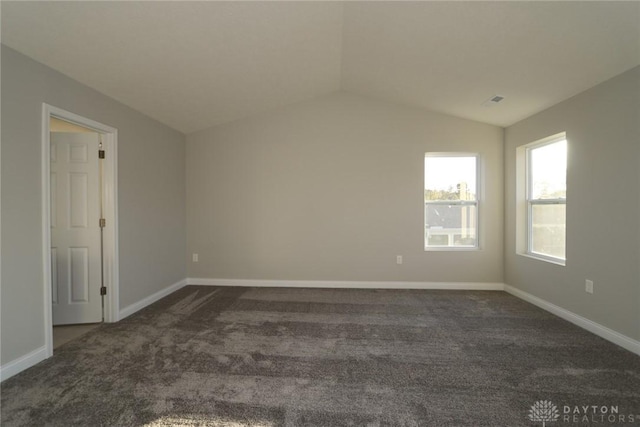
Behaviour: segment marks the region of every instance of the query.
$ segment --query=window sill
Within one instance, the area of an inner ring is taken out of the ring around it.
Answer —
[[[463,252],[474,251],[478,251],[481,249],[478,247],[426,247],[424,248],[425,252],[432,252],[436,251],[449,252]]]
[[[559,259],[557,258],[547,257],[535,254],[527,253],[518,253],[516,254],[527,258],[528,258],[545,262],[561,266],[566,266],[566,260]]]

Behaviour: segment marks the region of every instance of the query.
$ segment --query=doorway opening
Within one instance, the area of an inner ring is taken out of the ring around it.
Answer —
[[[117,205],[117,151],[117,129],[43,103],[42,168],[43,198],[44,288],[45,302],[44,313],[45,341],[47,357],[52,356],[54,347],[96,328],[101,322],[114,322],[118,320]]]

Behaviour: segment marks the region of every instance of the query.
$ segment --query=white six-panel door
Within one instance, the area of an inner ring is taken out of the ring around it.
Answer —
[[[102,322],[102,304],[100,292],[101,282],[101,249],[99,220],[100,216],[100,190],[98,150],[99,137],[97,133],[63,133],[55,132],[50,134],[51,169],[51,247],[53,325]]]

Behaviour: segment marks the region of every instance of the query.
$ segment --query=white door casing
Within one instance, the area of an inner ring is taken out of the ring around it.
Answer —
[[[103,148],[106,154],[103,164],[103,216],[106,220],[106,225],[103,229],[103,239],[104,283],[108,292],[104,299],[104,322],[116,322],[120,319],[119,300],[118,211],[118,193],[117,166],[118,130],[113,127],[49,104],[43,102],[42,106],[41,143],[41,176],[42,214],[43,286],[43,332],[45,340],[45,358],[51,357],[53,353],[53,343],[52,286],[51,282],[53,267],[51,261],[51,208],[50,191],[51,187],[50,134],[51,118],[56,118],[85,128],[97,132],[102,136]]]
[[[52,313],[54,325],[101,322],[103,317],[100,291],[101,281],[101,247],[99,222],[101,197],[98,151],[99,135],[95,133],[67,133],[58,132],[50,134],[51,234],[51,279]]]

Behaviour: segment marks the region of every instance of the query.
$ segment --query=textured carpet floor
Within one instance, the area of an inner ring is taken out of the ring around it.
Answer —
[[[53,357],[1,384],[1,426],[89,426],[170,425],[349,426],[542,426],[527,419],[531,406],[542,399],[556,404],[561,417],[546,426],[640,425],[640,357],[622,349],[503,292],[458,291],[225,288],[188,286],[118,323],[102,325],[94,331],[59,348]],[[586,423],[563,419],[564,406],[615,406],[619,413],[615,423]]]

